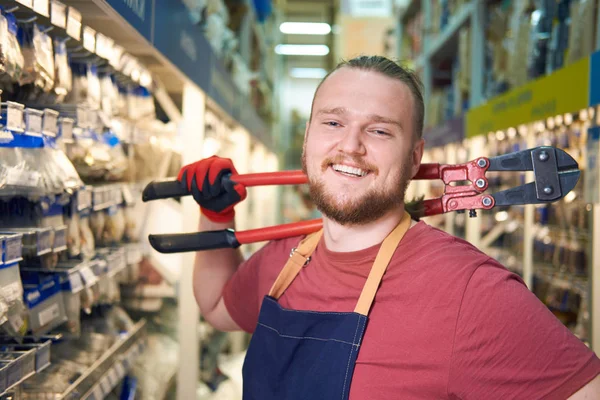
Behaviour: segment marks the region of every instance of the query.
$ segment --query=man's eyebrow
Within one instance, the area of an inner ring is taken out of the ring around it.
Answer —
[[[343,107],[336,107],[332,108],[326,108],[319,110],[317,114],[319,115],[324,114],[332,114],[341,115],[346,113],[347,111],[347,109]]]

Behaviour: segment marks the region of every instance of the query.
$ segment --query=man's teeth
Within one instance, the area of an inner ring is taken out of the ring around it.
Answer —
[[[331,167],[336,171],[363,177],[367,175],[367,172],[361,169],[339,164],[335,164]]]

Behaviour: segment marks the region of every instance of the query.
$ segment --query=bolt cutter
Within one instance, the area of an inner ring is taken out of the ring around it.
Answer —
[[[575,187],[580,177],[579,165],[566,151],[550,146],[543,146],[489,158],[480,157],[463,164],[423,163],[413,180],[442,180],[445,186],[443,195],[437,198],[424,200],[420,211],[423,217],[455,211],[462,212],[469,209],[470,217],[475,217],[477,209],[489,210],[497,206],[503,206],[550,203],[560,200]],[[163,234],[149,235],[150,244],[156,250],[162,253],[171,253],[208,250],[222,248],[236,248],[243,244],[280,239],[314,232],[322,228],[322,219],[311,220],[243,231],[226,230],[176,234]],[[290,171],[229,175],[224,178],[246,186],[287,185],[304,184],[308,182],[307,176],[300,170]],[[488,188],[488,180],[485,175],[487,171],[534,171],[534,181],[520,186],[489,194],[484,193]],[[177,180],[152,181],[143,190],[142,197],[144,202],[160,199],[185,196],[192,194]],[[456,182],[469,182],[461,185],[451,185]]]

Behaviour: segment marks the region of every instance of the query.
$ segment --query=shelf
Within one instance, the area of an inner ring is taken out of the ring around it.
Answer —
[[[118,384],[145,346],[146,334],[146,321],[142,320],[136,324],[132,330],[118,340],[92,365],[86,370],[82,374],[65,392],[61,394],[58,400],[83,399],[81,400],[92,399],[96,400],[103,399]]]
[[[469,20],[475,10],[475,6],[474,2],[469,2],[461,7],[459,11],[455,15],[451,17],[448,24],[440,34],[436,38],[432,40],[431,46],[428,52],[428,59],[430,62],[434,60],[442,60],[446,58],[454,56],[457,52],[455,50],[458,45],[458,35],[460,28],[464,26]]]

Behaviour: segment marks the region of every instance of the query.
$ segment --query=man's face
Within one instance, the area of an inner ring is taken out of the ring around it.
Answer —
[[[329,76],[319,89],[314,101],[312,119],[307,127],[302,158],[303,168],[308,177],[311,194],[316,205],[325,216],[343,225],[363,224],[379,218],[402,205],[406,188],[410,180],[416,173],[420,165],[423,149],[423,141],[414,139],[413,99],[409,88],[403,83],[376,72],[343,67]]]

